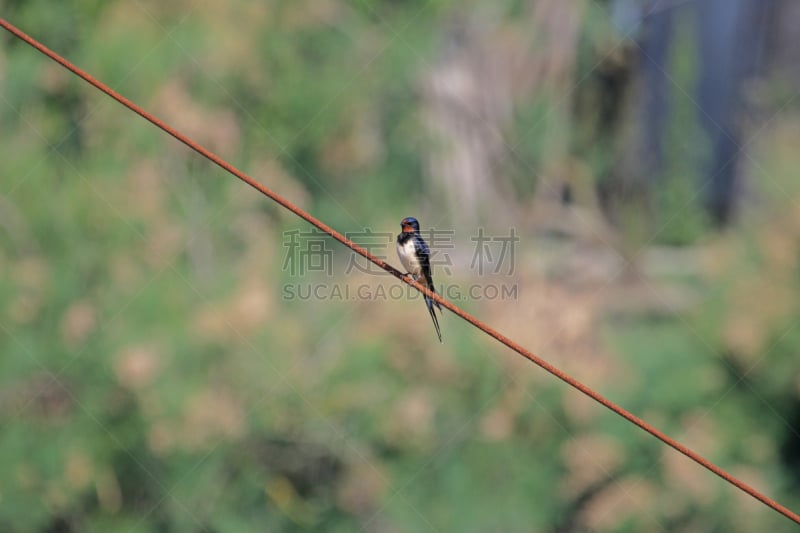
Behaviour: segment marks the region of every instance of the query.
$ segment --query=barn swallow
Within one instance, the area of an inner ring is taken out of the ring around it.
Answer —
[[[413,279],[433,292],[435,292],[430,263],[430,250],[420,233],[419,223],[414,217],[406,217],[401,222],[401,232],[397,237],[397,250],[400,261]],[[430,297],[424,296],[425,302],[433,322],[439,341],[443,342],[437,317],[434,310],[434,305],[441,311],[441,305]]]

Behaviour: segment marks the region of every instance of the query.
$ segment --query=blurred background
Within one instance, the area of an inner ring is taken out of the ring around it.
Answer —
[[[435,253],[434,277],[444,296],[794,511],[800,510],[800,305],[800,186],[800,4],[791,0],[524,0],[487,2],[439,0],[286,0],[206,2],[2,0],[2,17],[397,267],[393,241],[403,216],[416,216]],[[446,312],[441,320],[445,344],[439,345],[420,297],[307,225],[3,31],[0,60],[0,528],[4,531],[581,531],[789,531],[793,524]]]

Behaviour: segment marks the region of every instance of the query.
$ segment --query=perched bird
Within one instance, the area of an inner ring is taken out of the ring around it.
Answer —
[[[413,279],[433,292],[435,292],[430,263],[430,250],[420,233],[419,221],[412,217],[406,217],[401,222],[402,231],[397,237],[397,251],[401,262]],[[441,311],[441,305],[425,295],[425,302],[433,322],[439,341],[442,342],[442,338],[439,323],[433,307],[434,305]]]

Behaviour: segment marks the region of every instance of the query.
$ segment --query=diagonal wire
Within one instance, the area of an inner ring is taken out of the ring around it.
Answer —
[[[743,145],[737,144],[737,153],[732,156],[715,175],[710,177],[695,193],[689,201],[684,207],[688,206],[696,197],[700,195],[713,179],[733,162],[737,155],[742,153],[750,159],[759,169],[764,170],[760,165],[745,149],[753,140],[766,127],[766,123]],[[632,35],[639,25],[634,25],[620,40],[604,58],[590,69],[567,93],[562,99],[566,97],[585,81],[588,77],[609,55]],[[643,13],[642,18],[647,18],[663,11],[670,10],[688,3],[690,0],[675,0],[670,4],[660,5],[659,0],[655,0],[649,10],[645,13]],[[724,134],[730,139],[736,143],[729,133],[712,119],[672,78],[657,65],[656,65],[685,96]],[[502,135],[494,131],[491,131],[499,137],[501,142],[506,145],[510,152],[524,163],[525,163],[515,149],[521,144],[519,142],[513,146],[506,142]],[[662,232],[667,228],[674,218],[680,213],[674,215],[662,225],[660,229],[653,234],[648,241],[648,243],[653,241]],[[788,101],[781,106],[780,110],[773,115],[767,122],[768,123],[779,114],[781,110],[787,106],[790,102],[800,94],[799,91]],[[631,259],[623,257],[615,250],[613,246],[608,246],[626,263],[631,263],[636,259]],[[652,62],[653,60],[644,51],[639,44],[633,41],[642,52]],[[401,38],[406,45],[415,53],[419,54],[406,40]],[[479,118],[479,113],[470,110]],[[643,249],[647,244],[644,244],[639,250]],[[464,106],[465,109],[470,109],[469,106]],[[546,181],[546,185],[551,186]],[[601,239],[604,243],[606,239]]]
[[[362,247],[352,242],[342,234],[260,183],[231,164],[162,121],[28,35],[4,19],[0,19],[0,26],[41,53],[59,64],[184,144],[199,154],[260,192],[269,198],[405,283],[413,287],[485,333],[556,377],[663,442],[757,500],[800,525],[800,515],[770,498],[633,414],[595,391],[465,311],[434,293]]]
[[[204,69],[204,65],[192,55],[186,51],[182,44],[172,37],[172,31],[167,32],[166,28],[160,23],[158,19],[139,2],[137,0],[137,5],[144,11],[147,16],[165,32],[170,40],[177,45],[184,54],[201,69],[201,71],[219,87],[223,90],[240,111],[246,114],[248,118],[255,122],[259,127],[263,131],[285,156],[291,160],[303,173],[326,193],[337,205],[340,209],[354,221],[358,221],[356,219],[322,183],[318,180],[287,150],[286,146],[282,146],[278,141],[250,112],[243,104],[239,101],[216,79],[210,76]],[[354,79],[361,75],[369,66],[373,61],[379,57],[388,46],[388,45],[371,59],[366,66],[359,71]]]
[[[349,442],[344,432],[333,423],[328,420],[320,411],[318,406],[313,403],[296,388],[289,380],[286,373],[281,373],[274,365],[270,364],[272,369],[282,381],[289,385],[293,392],[304,402],[327,424],[331,431],[335,433],[337,439],[341,439],[355,454],[358,458],[379,475],[383,478],[383,475],[359,448]],[[230,321],[226,320],[227,327],[232,331],[255,353],[259,353],[255,346],[248,340],[244,336]],[[400,496],[409,507],[432,529],[436,532],[436,529],[418,509],[401,494]],[[197,295],[203,298],[203,296],[173,265],[172,269]],[[197,467],[212,454],[210,453],[199,461],[192,470]],[[172,496],[173,487],[170,491],[169,496]],[[254,405],[248,413],[256,408]],[[317,346],[323,342],[320,341]],[[259,403],[265,399],[262,398]],[[294,368],[292,367],[289,372]]]
[[[381,57],[397,37],[397,31],[395,35],[385,45],[376,52],[372,56],[360,69],[330,100],[323,105],[317,113],[294,137],[298,136],[307,128],[330,106],[343,94],[345,90],[349,87]],[[240,110],[256,123],[279,148],[283,152],[293,160],[295,159],[287,152],[286,146],[281,146],[268,130],[234,97],[220,83],[206,72],[209,79],[215,82],[232,100]],[[319,181],[300,165],[301,169],[309,178],[320,186],[348,215],[355,221],[355,217],[345,209],[343,205]],[[181,50],[188,57],[203,71],[204,64],[194,56],[179,42],[173,37],[171,31],[168,36]],[[430,0],[399,30],[402,34],[430,5]],[[166,32],[166,30],[152,14],[137,0],[139,7],[157,24]],[[428,520],[422,515],[418,509],[413,509],[431,528],[435,530]],[[194,291],[200,293],[185,278],[184,280]],[[193,470],[206,459],[204,458],[191,469]],[[415,507],[406,501],[411,508]],[[356,40],[351,36],[347,35],[352,40]],[[307,403],[312,404],[304,398]],[[238,331],[234,330],[239,335]]]
[[[782,333],[767,349],[761,357],[757,360],[743,373],[739,377],[736,382],[732,383],[712,405],[703,411],[701,415],[689,425],[685,428],[684,433],[687,436],[697,424],[701,423],[706,417],[710,415],[725,398],[742,383],[746,384],[767,406],[775,412],[771,405],[762,399],[752,388],[746,380],[748,374],[776,348],[784,337],[797,327],[797,323]],[[653,462],[644,472],[645,476],[649,474],[658,464]],[[698,334],[699,340],[708,346],[708,343]],[[794,432],[794,429],[784,421],[788,428]],[[638,481],[633,487],[634,491],[638,486]],[[604,515],[614,510],[609,509]],[[784,419],[776,413],[775,414],[782,420]]]
[[[58,150],[76,131],[79,127],[102,107],[100,103],[87,112],[77,120],[75,125],[65,134],[59,142],[50,144],[48,154],[44,154],[36,163],[29,168],[27,173],[21,178],[8,190],[8,194],[12,193],[22,185],[45,160],[46,156],[51,152],[58,152]],[[122,83],[132,76],[147,59],[151,55],[161,46],[167,38],[171,38],[172,34],[189,18],[193,11],[193,9],[185,14],[170,30],[164,30],[167,35],[160,40],[143,56],[131,67],[127,73],[118,80],[118,83]],[[8,105],[14,109],[10,102],[4,98],[3,99]],[[19,110],[15,110],[19,115]]]
[[[398,489],[394,491],[389,500],[406,490],[425,470],[448,451],[447,449],[459,434],[469,427],[472,422],[497,396],[499,392],[495,392],[490,399],[486,401],[479,411],[449,438],[441,448],[414,474]],[[563,432],[573,438],[572,432],[548,410],[543,406],[529,390],[523,389],[527,397],[553,421]],[[606,476],[612,475],[603,465],[595,461],[593,455],[585,446],[581,446],[580,451],[592,459],[596,467],[601,470]],[[621,267],[611,278],[593,293],[599,294],[606,290],[611,284],[622,272],[625,267]],[[362,526],[362,530],[366,530],[370,523],[374,521],[384,510],[389,503],[387,500]],[[549,340],[544,343],[549,346],[565,328],[564,324],[551,334]],[[511,373],[507,373],[507,380],[514,385],[519,385],[518,379]],[[629,498],[633,496],[631,492],[618,482],[614,482]],[[661,531],[666,531],[662,524],[650,513],[650,519],[658,525]],[[485,355],[490,356],[488,352],[481,352]]]

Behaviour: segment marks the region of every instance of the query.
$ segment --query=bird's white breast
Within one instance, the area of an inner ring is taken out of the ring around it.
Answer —
[[[419,277],[422,273],[422,268],[418,258],[417,259],[415,243],[413,239],[409,239],[403,244],[397,242],[397,250],[399,258],[404,267],[409,273],[415,277]]]

